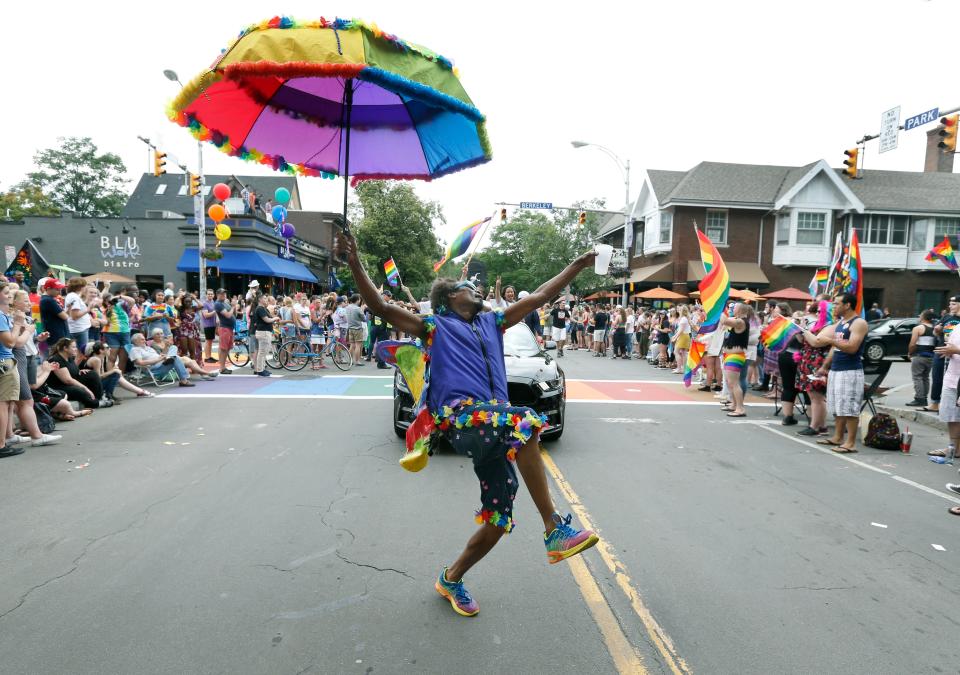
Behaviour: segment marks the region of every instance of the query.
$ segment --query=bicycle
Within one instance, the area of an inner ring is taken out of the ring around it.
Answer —
[[[245,367],[248,363],[252,367],[251,351],[249,343],[249,335],[245,332],[236,332],[234,339],[234,344],[227,356],[230,363],[239,368]],[[271,350],[266,359],[266,365],[272,369],[278,370],[283,367],[280,361],[279,352],[281,344],[279,340],[275,338],[271,343]]]
[[[292,372],[300,371],[310,362],[323,362],[324,357],[330,356],[335,366],[342,371],[349,371],[355,363],[348,347],[342,343],[324,334],[326,342],[320,352],[313,351],[309,338],[296,337],[287,339],[281,343],[278,355],[283,368]]]

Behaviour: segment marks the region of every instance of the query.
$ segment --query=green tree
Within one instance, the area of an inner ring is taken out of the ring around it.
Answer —
[[[382,264],[390,257],[394,259],[402,280],[417,296],[424,295],[435,277],[433,265],[443,254],[434,232],[434,224],[444,222],[442,210],[436,202],[420,200],[410,184],[384,181],[366,181],[359,184],[356,190],[356,201],[350,209],[352,227],[365,269],[376,284],[387,283]],[[356,287],[348,270],[344,269],[339,278],[348,286]]]
[[[36,186],[26,183],[19,183],[0,195],[0,218],[18,220],[27,215],[38,216],[53,216],[59,214],[59,209],[56,204]]]
[[[83,216],[118,216],[127,198],[124,175],[126,170],[120,157],[111,153],[98,154],[98,149],[89,137],[60,137],[59,147],[39,150],[33,158],[39,170],[29,173],[24,183],[47,195],[52,202],[61,208]]]
[[[502,277],[503,286],[512,285],[518,290],[531,291],[563,270],[565,266],[589,248],[595,240],[603,215],[588,212],[586,223],[580,227],[576,211],[556,210],[548,214],[538,211],[519,211],[509,220],[495,229],[491,236],[491,245],[476,256],[487,265],[488,282],[492,285],[498,275]],[[612,283],[608,278],[598,276],[589,270],[580,274],[571,286],[574,291],[582,291],[605,287]],[[603,202],[595,199],[575,204],[579,208],[603,209]]]

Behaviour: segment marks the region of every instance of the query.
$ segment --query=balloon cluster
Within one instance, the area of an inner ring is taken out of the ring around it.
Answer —
[[[285,240],[287,253],[289,254],[289,246],[290,241],[296,234],[295,227],[286,220],[288,214],[287,209],[284,205],[289,202],[291,196],[289,190],[283,187],[280,187],[275,190],[274,197],[277,203],[273,208],[271,212],[275,226],[276,233]]]
[[[232,231],[230,227],[221,222],[229,215],[223,204],[219,203],[213,203],[208,210],[208,216],[215,222],[214,233],[217,240],[217,247],[220,247],[221,242],[226,241],[231,237]],[[213,193],[216,199],[222,202],[229,198],[231,194],[230,187],[223,183],[218,183],[213,188]]]

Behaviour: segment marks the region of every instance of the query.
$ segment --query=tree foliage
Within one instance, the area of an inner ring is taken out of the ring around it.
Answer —
[[[376,284],[385,283],[386,279],[382,264],[392,256],[403,281],[418,297],[425,294],[435,277],[432,266],[443,254],[434,232],[434,224],[445,222],[440,206],[435,202],[421,200],[409,184],[384,181],[365,181],[356,186],[356,200],[350,211],[352,226],[364,267]],[[356,287],[348,270],[344,270],[340,278],[347,286]]]
[[[98,154],[98,149],[89,137],[60,137],[59,147],[39,150],[33,158],[38,170],[29,173],[24,184],[42,193],[57,206],[83,216],[118,216],[127,198],[124,175],[126,170],[120,157],[112,153]]]
[[[54,216],[59,214],[59,209],[55,203],[37,187],[25,182],[13,186],[8,190],[0,195],[0,218],[19,220],[24,216]]]
[[[606,218],[601,214],[587,213],[586,224],[579,226],[577,211],[555,210],[548,214],[537,211],[519,211],[507,222],[496,227],[491,236],[491,245],[476,256],[486,264],[488,281],[492,287],[497,275],[502,277],[503,286],[512,285],[518,290],[532,291],[564,269],[570,262],[592,246],[600,225]],[[571,286],[574,291],[592,290],[610,285],[609,279],[598,276],[589,270],[580,274]],[[575,204],[579,208],[603,209],[603,201],[595,199]]]

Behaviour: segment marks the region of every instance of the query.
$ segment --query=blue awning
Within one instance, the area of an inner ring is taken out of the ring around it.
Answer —
[[[222,273],[283,278],[319,284],[317,277],[302,263],[288,260],[257,250],[223,249],[223,258],[213,261],[207,260],[207,267],[218,267]],[[199,260],[198,248],[186,248],[177,265],[177,270],[187,272],[198,272]]]

